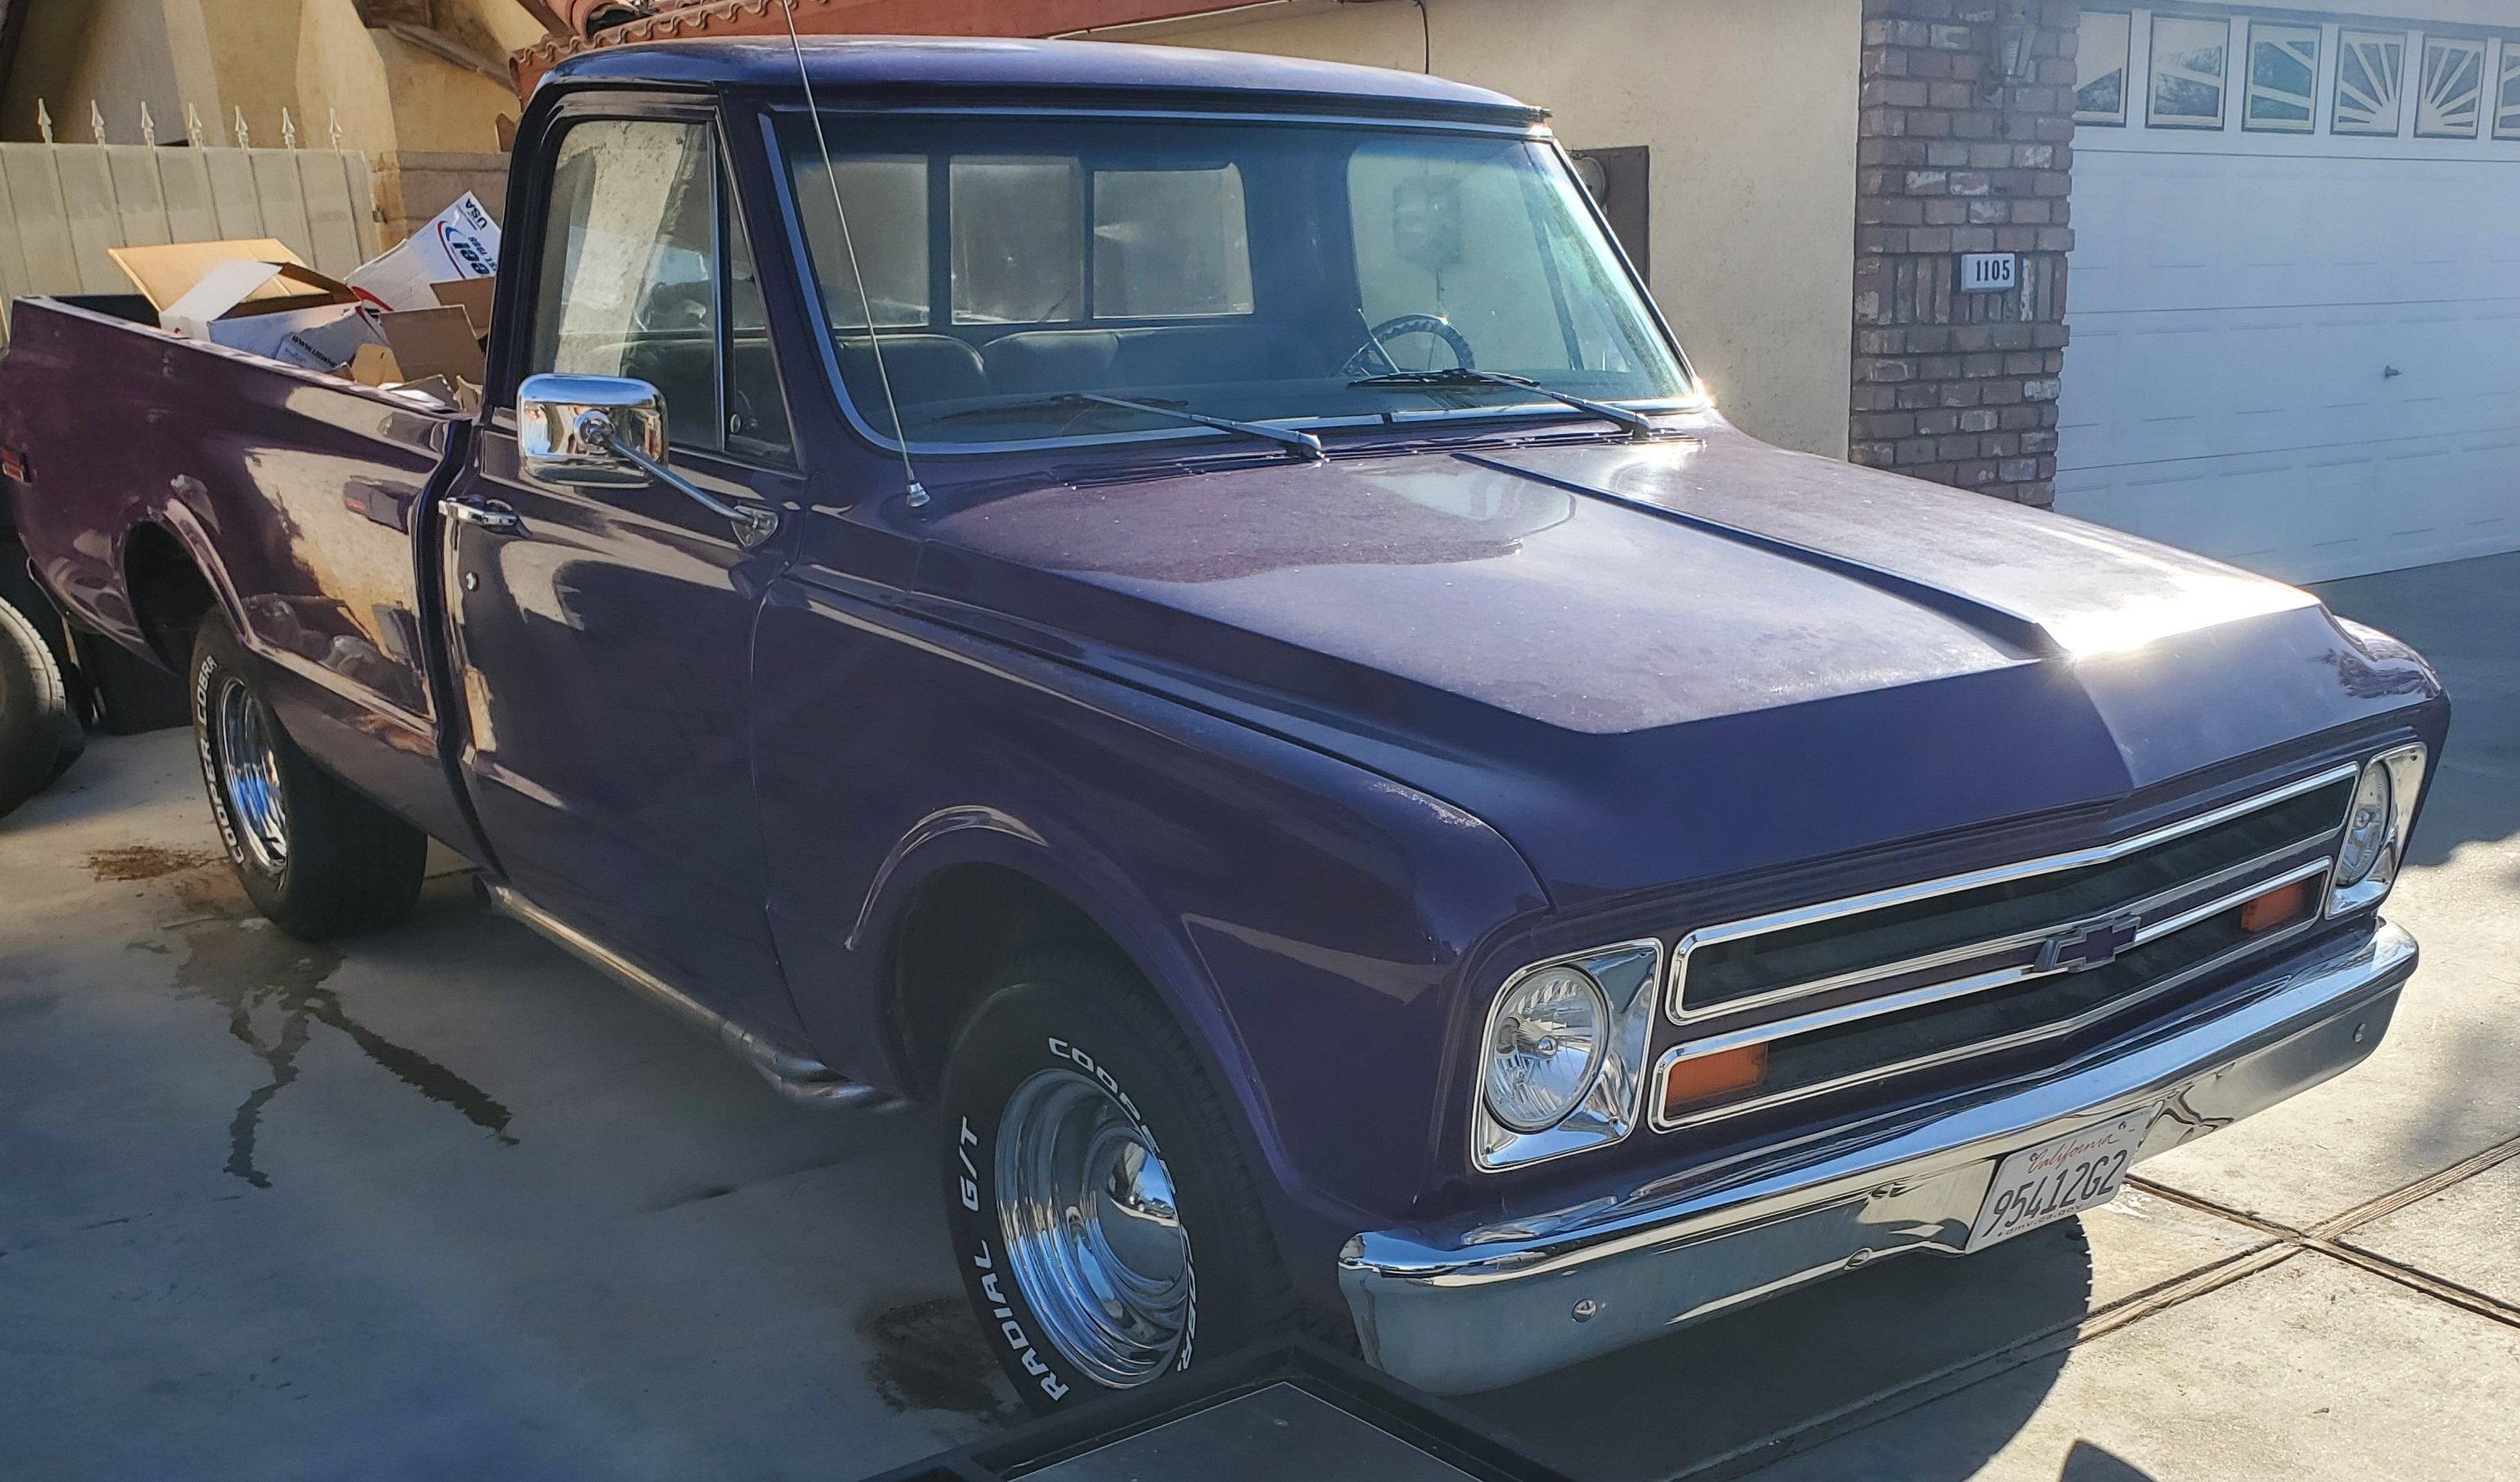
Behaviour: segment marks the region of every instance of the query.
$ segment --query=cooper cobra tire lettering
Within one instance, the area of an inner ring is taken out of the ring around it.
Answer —
[[[1052,1056],[1066,1060],[1090,1076],[1116,1100],[1153,1145],[1154,1134],[1131,1097],[1111,1073],[1104,1069],[1087,1053],[1067,1042],[1054,1037],[1047,1041]]]
[[[232,865],[241,868],[246,865],[246,855],[229,814],[229,808],[218,781],[217,764],[207,722],[209,687],[218,665],[207,653],[195,656],[192,701],[198,754],[211,802],[211,810]]]

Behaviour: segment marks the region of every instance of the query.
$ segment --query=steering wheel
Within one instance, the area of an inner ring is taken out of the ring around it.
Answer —
[[[1459,369],[1475,369],[1474,355],[1469,341],[1444,318],[1422,313],[1397,315],[1370,328],[1367,339],[1344,364],[1341,374],[1355,380],[1377,374],[1400,374],[1403,370],[1388,352],[1387,341],[1396,336],[1426,335],[1441,340],[1454,352]]]

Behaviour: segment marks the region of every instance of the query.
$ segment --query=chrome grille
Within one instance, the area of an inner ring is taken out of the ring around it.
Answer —
[[[1847,900],[1786,911],[1691,933],[1677,946],[1666,1015],[1686,1032],[1659,1059],[1650,1083],[1660,1128],[1688,1125],[2071,1033],[2155,998],[2313,925],[2357,775],[2348,764],[2118,843]],[[1754,1095],[1682,1114],[1665,1114],[1658,1096],[1674,1061],[1757,1045],[1768,1046],[1768,1076]],[[2237,921],[2243,904],[2295,881],[2308,881],[2306,911],[2268,929],[2244,931]]]

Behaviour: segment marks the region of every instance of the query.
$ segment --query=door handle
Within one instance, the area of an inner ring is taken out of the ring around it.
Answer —
[[[468,496],[445,499],[442,507],[451,517],[494,534],[515,535],[523,532],[523,522],[516,511],[503,502]]]

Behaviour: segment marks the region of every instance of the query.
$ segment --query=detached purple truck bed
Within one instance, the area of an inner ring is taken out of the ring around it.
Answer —
[[[2287,587],[2099,528],[1756,443],[1713,410],[1534,110],[1442,80],[1265,59],[1099,45],[872,41],[636,47],[580,58],[539,89],[520,129],[487,396],[477,419],[181,340],[72,302],[22,301],[0,391],[19,527],[40,577],[75,620],[189,675],[209,796],[246,887],[278,924],[313,936],[388,926],[413,901],[428,836],[472,859],[493,902],[632,985],[694,1015],[800,1102],[939,1100],[950,1238],[1011,1376],[1036,1406],[1131,1386],[1293,1326],[1348,1337],[1385,1370],[1438,1391],[1504,1385],[1872,1258],[1974,1249],[2108,1198],[2129,1167],[2348,1068],[2378,1043],[2417,949],[2380,916],[2449,722],[2443,690],[2418,655]]]

